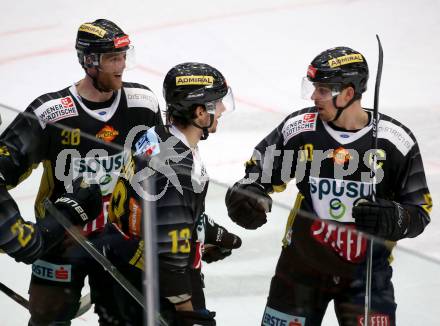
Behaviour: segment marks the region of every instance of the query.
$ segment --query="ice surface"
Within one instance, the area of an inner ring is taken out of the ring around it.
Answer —
[[[436,205],[440,196],[440,162],[438,153],[440,120],[440,66],[438,62],[440,26],[440,2],[436,0],[387,0],[296,0],[152,1],[79,1],[67,2],[42,0],[3,2],[0,65],[0,102],[23,110],[34,98],[43,93],[60,89],[82,78],[83,72],[78,64],[73,46],[77,27],[84,21],[105,18],[113,19],[129,33],[136,48],[138,66],[125,74],[125,80],[147,84],[161,98],[161,85],[164,74],[175,64],[187,61],[206,62],[222,70],[237,97],[237,112],[221,120],[220,131],[200,146],[211,177],[229,184],[242,176],[244,161],[250,156],[253,146],[288,114],[310,104],[300,99],[300,82],[311,59],[321,51],[333,46],[346,45],[358,50],[366,56],[371,70],[369,89],[363,100],[364,106],[372,106],[377,59],[376,33],[380,35],[385,52],[380,102],[380,110],[396,118],[411,128],[418,139],[432,196]],[[257,325],[261,318],[270,281],[279,252],[287,213],[281,209],[273,213],[266,227],[253,232],[241,229],[229,222],[222,204],[225,190],[213,186],[208,203],[208,212],[243,238],[243,247],[225,261],[205,267],[209,308],[217,311],[218,324],[230,326]],[[397,250],[394,277],[398,307],[397,313],[399,325],[437,325],[436,310],[439,305],[439,265]],[[423,236],[399,242],[399,246],[440,259],[440,245],[438,208],[434,207],[431,223]],[[0,280],[20,293],[26,295],[31,268],[1,254]],[[13,193],[26,219],[33,219],[33,204],[42,171],[38,170]],[[0,292],[1,324],[7,326],[26,325],[28,317],[27,312]],[[292,184],[287,191],[275,198],[282,203],[291,204],[296,191]],[[76,321],[72,325],[97,325],[97,317],[90,312]],[[337,325],[330,306],[323,325]],[[2,108],[3,128],[15,115]]]

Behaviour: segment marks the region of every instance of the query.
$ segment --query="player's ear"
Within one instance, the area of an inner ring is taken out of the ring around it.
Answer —
[[[353,87],[351,86],[349,86],[344,89],[345,91],[345,99],[348,101],[352,99],[355,95],[355,91]]]
[[[206,110],[204,106],[200,105],[198,105],[195,110],[194,113],[195,118],[199,118],[203,117],[204,113],[205,115]]]

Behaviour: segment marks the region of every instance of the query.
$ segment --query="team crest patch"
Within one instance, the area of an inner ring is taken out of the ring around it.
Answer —
[[[97,138],[102,140],[105,142],[111,142],[119,135],[119,131],[115,130],[112,126],[106,125],[96,134],[96,136]]]
[[[33,275],[39,278],[52,281],[61,282],[71,282],[72,274],[71,268],[72,269],[71,265],[62,265],[52,264],[48,262],[41,260],[36,260],[32,266],[32,271]]]
[[[48,123],[53,123],[74,116],[78,116],[78,112],[74,102],[71,96],[67,96],[67,97],[51,100],[44,103],[36,109],[34,112],[37,117],[39,122],[43,129],[45,128]]]
[[[317,113],[307,113],[301,115],[295,116],[287,120],[282,129],[282,133],[284,138],[284,144],[293,137],[303,132],[316,130],[316,123],[318,115]]]
[[[142,135],[140,139],[136,142],[135,147],[135,156],[154,156],[160,153],[159,141],[157,136],[153,129],[150,129]]]

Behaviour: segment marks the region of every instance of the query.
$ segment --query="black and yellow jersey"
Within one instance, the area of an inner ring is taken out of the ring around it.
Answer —
[[[199,218],[204,211],[206,194],[209,182],[207,174],[198,152],[198,148],[190,148],[185,138],[176,127],[172,126],[152,127],[142,135],[135,144],[131,161],[126,164],[116,185],[109,205],[109,219],[120,227],[128,236],[142,238],[142,218],[143,202],[153,203],[156,214],[156,235],[159,265],[159,280],[160,296],[171,300],[188,297],[191,293],[191,283],[189,270],[193,265],[196,241],[195,230]],[[127,257],[131,264],[141,268],[140,257]],[[153,192],[141,181],[150,180],[155,187]]]
[[[30,174],[32,170],[42,162],[44,169],[35,205],[36,217],[44,217],[45,213],[42,201],[46,198],[53,200],[66,191],[66,187],[79,175],[96,180],[100,184],[105,206],[100,217],[85,228],[89,232],[102,228],[105,222],[106,207],[119,173],[124,163],[125,156],[123,148],[127,135],[136,125],[145,125],[149,127],[162,124],[158,101],[149,88],[141,84],[124,82],[122,88],[114,93],[114,98],[108,107],[93,110],[87,107],[84,100],[78,95],[75,84],[59,91],[42,95],[33,101],[23,113],[19,114],[0,136],[0,170],[3,185],[9,189],[16,186]],[[22,219],[14,202],[7,210],[0,206],[1,222],[0,248],[5,242],[9,243],[7,250],[12,256],[24,248],[40,241],[39,234],[31,223],[22,222],[20,228],[11,227],[16,219]],[[21,233],[28,241],[17,241],[15,247],[10,244],[11,237],[20,237]],[[7,199],[0,196],[2,201]],[[32,233],[27,232],[32,228]]]
[[[306,262],[317,269],[336,275],[341,274],[346,269],[351,273],[352,267],[365,261],[367,239],[354,231],[355,225],[352,215],[352,208],[360,198],[369,196],[375,186],[377,197],[395,201],[414,208],[406,237],[414,237],[421,233],[430,220],[429,214],[432,203],[425,177],[422,160],[416,139],[409,129],[397,121],[381,113],[378,124],[378,145],[375,184],[370,176],[370,171],[373,166],[373,125],[371,121],[364,128],[354,131],[342,130],[331,124],[321,120],[316,106],[292,113],[276,128],[255,147],[253,155],[246,165],[246,177],[258,176],[256,181],[263,185],[267,192],[282,191],[290,180],[295,179],[299,191],[294,208],[289,217],[283,241],[283,246],[293,248]],[[374,252],[377,260],[385,264],[390,254],[389,246],[378,245]],[[318,218],[314,219],[297,214],[297,207]],[[335,223],[324,223],[329,220]]]

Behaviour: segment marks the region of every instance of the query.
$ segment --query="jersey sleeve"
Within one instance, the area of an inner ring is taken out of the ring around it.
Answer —
[[[194,213],[186,198],[183,188],[181,193],[173,184],[167,183],[166,176],[159,176],[156,185],[157,189],[166,189],[164,195],[156,202],[157,222],[157,245],[159,261],[159,280],[161,296],[166,297],[173,303],[179,302],[181,298],[189,297],[191,293],[191,285],[189,273],[192,235],[195,223],[193,219]]]
[[[42,161],[45,151],[45,139],[43,135],[43,130],[36,116],[33,111],[32,103],[24,112],[19,114],[0,136],[0,172],[3,177],[4,181],[8,187],[14,187],[28,176],[33,168],[36,168],[38,164]]]
[[[41,231],[38,225],[24,221],[20,214],[18,206],[7,190],[14,187],[28,176],[33,168],[36,168],[42,160],[45,150],[43,130],[33,110],[36,100],[22,113],[19,114],[14,120],[5,130],[0,137],[0,243],[1,249],[18,261],[29,263],[38,258],[44,252],[44,242]]]
[[[422,233],[424,229],[430,221],[430,217],[429,215],[432,209],[432,200],[426,180],[422,159],[417,141],[406,156],[399,172],[399,178],[396,178],[401,181],[397,186],[395,200],[402,204],[406,209],[410,216],[410,221],[406,235],[406,237],[414,237]]]
[[[44,218],[42,223],[35,224],[30,222],[24,221],[15,202],[7,191],[5,186],[1,184],[0,189],[0,248],[6,253],[20,262],[30,264],[50,249],[63,238],[64,231],[60,225],[52,218]]]

